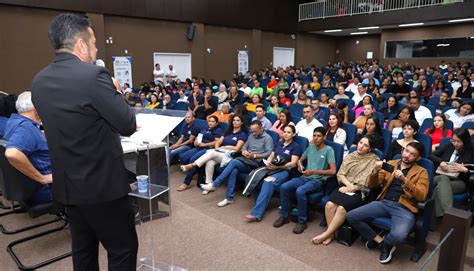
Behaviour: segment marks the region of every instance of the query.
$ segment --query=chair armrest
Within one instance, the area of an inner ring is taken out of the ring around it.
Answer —
[[[419,202],[417,205],[417,207],[420,213],[421,210],[422,211],[427,210],[427,208],[432,207],[433,203],[434,205],[434,200],[432,199],[428,199],[422,202]]]

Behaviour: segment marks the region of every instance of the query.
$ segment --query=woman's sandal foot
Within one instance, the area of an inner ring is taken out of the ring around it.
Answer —
[[[186,172],[191,170],[192,168],[193,170],[193,164],[189,164],[187,165],[181,165],[180,167],[183,172]]]
[[[177,191],[182,191],[186,190],[190,188],[191,187],[185,184],[181,184],[177,189]]]

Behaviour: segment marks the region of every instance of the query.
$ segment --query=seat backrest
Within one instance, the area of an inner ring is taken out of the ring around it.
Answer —
[[[30,199],[33,194],[41,185],[37,182],[29,178],[24,175],[11,165],[5,156],[5,141],[0,141],[0,164],[2,176],[3,180],[1,189],[3,194],[4,198],[11,201],[26,201]]]
[[[425,134],[417,133],[414,137],[416,140],[423,144],[424,150],[422,157],[424,158],[428,158],[431,153],[432,145],[432,140],[430,136]],[[402,139],[403,137],[403,132],[400,132],[398,139]]]
[[[218,126],[224,134],[226,132],[224,131],[228,131],[227,130],[229,126],[230,125],[226,122],[220,122],[219,121]]]
[[[272,113],[266,113],[265,115],[269,121],[273,124],[275,123],[277,119],[277,115],[276,115]]]
[[[176,102],[175,110],[181,110],[185,111],[188,110],[188,103],[184,102],[178,102],[177,104]]]
[[[196,125],[199,129],[201,133],[203,133],[207,131],[209,127],[208,126],[207,121],[200,119],[195,119],[194,121],[194,125]]]
[[[463,123],[461,127],[465,129],[474,129],[474,122],[467,122]]]
[[[340,170],[339,169],[342,163],[344,151],[344,147],[341,144],[326,140],[325,143],[327,145],[333,148],[335,154],[336,164],[336,170]]]
[[[280,139],[278,133],[275,132],[270,130],[265,130],[266,133],[271,136],[273,140],[274,146],[278,143],[279,139]]]
[[[343,123],[343,127],[345,131],[347,136],[346,139],[346,144],[347,148],[350,148],[354,142],[357,132],[357,128],[355,125],[348,123]]]
[[[256,117],[256,113],[252,111],[248,111],[248,116],[251,121],[254,117]]]
[[[291,104],[289,108],[289,112],[290,112],[292,117],[296,117],[301,118],[303,115],[303,107],[305,107],[301,104]]]
[[[387,156],[388,152],[390,148],[390,146],[392,142],[392,134],[389,130],[385,129],[381,129],[381,133],[384,140],[384,148],[383,150],[384,156]]]
[[[309,144],[308,139],[304,137],[300,136],[296,136],[294,139],[295,142],[300,146],[302,153],[308,148]]]
[[[353,108],[355,103],[354,102],[352,99],[338,99],[337,101],[338,105],[340,103],[344,103],[351,109]]]
[[[429,189],[427,199],[431,198],[431,196],[433,191],[434,183],[434,179],[433,181],[435,171],[433,162],[431,160],[424,158],[422,158],[416,163],[420,166],[426,169],[428,173],[429,181]]]
[[[424,133],[426,129],[431,128],[433,124],[433,119],[431,118],[426,118],[423,122],[421,126],[420,127],[419,131],[420,133]]]
[[[445,145],[447,144],[451,144],[451,138],[444,138],[440,141],[439,145],[439,149],[440,148]]]

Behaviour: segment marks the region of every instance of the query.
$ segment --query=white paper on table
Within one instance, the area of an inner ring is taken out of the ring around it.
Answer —
[[[137,126],[140,127],[137,131],[125,140],[138,143],[148,142],[151,143],[157,143],[162,142],[175,127],[181,122],[183,118],[179,117],[167,116],[151,114],[137,114],[136,116]]]

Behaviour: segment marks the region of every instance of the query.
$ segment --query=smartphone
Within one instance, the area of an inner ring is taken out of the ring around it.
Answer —
[[[394,166],[393,166],[389,164],[384,162],[382,165],[382,169],[390,173],[393,173],[394,169]]]

